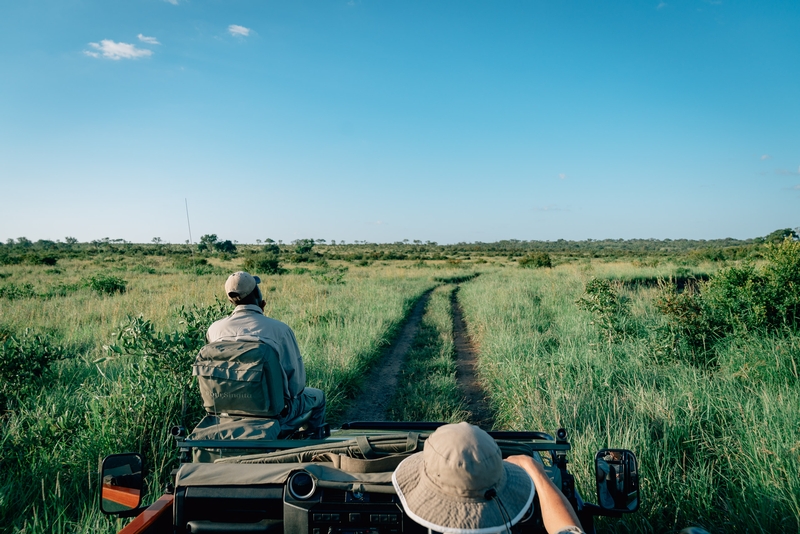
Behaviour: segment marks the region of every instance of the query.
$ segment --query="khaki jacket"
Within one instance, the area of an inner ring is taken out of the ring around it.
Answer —
[[[261,308],[255,305],[238,305],[230,316],[215,322],[210,326],[206,336],[207,342],[226,341],[259,341],[270,345],[278,354],[280,363],[284,373],[284,393],[287,398],[293,399],[302,393],[305,387],[306,375],[303,360],[294,334],[290,327],[283,322],[264,316]]]

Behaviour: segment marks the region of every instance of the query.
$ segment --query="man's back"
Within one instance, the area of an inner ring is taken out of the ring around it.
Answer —
[[[289,398],[294,398],[304,390],[306,377],[303,361],[294,334],[289,326],[282,322],[265,316],[259,307],[254,305],[238,305],[230,316],[215,322],[210,326],[206,338],[209,343],[220,341],[259,341],[270,345],[277,353],[285,375],[284,391],[287,392]]]

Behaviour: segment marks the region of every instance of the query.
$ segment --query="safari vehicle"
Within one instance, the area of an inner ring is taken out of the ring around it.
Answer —
[[[163,495],[148,507],[142,508],[144,464],[140,454],[119,454],[106,457],[101,464],[101,509],[105,514],[135,518],[119,534],[149,533],[202,534],[235,533],[312,534],[423,534],[428,530],[406,517],[390,478],[399,461],[421,450],[428,435],[444,423],[353,422],[341,426],[324,439],[233,439],[196,431],[185,437],[182,428],[173,429],[181,461]],[[546,472],[575,508],[587,534],[594,532],[594,515],[617,516],[637,510],[640,502],[637,461],[632,451],[603,448],[595,456],[598,506],[584,501],[576,489],[573,476],[567,471],[569,444],[566,430],[558,429],[555,439],[547,433],[534,431],[491,431],[504,456],[525,453],[544,463]],[[517,533],[545,533],[536,497],[526,517],[511,529]]]

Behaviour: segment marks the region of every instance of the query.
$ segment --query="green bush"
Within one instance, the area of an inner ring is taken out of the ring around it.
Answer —
[[[337,266],[339,267],[328,268],[312,273],[311,278],[317,282],[330,285],[337,285],[345,283],[344,276],[348,270],[348,268],[344,266]]]
[[[521,268],[552,268],[552,261],[550,255],[544,252],[533,252],[524,256],[517,261]]]
[[[610,280],[594,278],[585,285],[585,294],[576,301],[579,308],[592,313],[595,317],[593,323],[605,340],[611,343],[621,340],[627,333],[627,323],[630,316],[628,301],[619,295],[619,284],[613,285]]]
[[[277,255],[269,253],[264,253],[247,257],[243,264],[243,268],[247,271],[252,273],[269,275],[276,274],[280,274],[282,271],[279,259]]]
[[[186,388],[192,383],[191,366],[197,353],[205,343],[205,334],[211,323],[227,315],[231,306],[218,300],[215,305],[204,307],[193,306],[189,308],[182,307],[177,311],[185,330],[168,333],[157,331],[151,321],[141,317],[129,317],[120,327],[119,332],[114,333],[117,342],[103,347],[109,355],[130,355],[138,357],[142,365],[151,372],[152,380],[167,379],[173,387]]]
[[[126,292],[127,282],[123,279],[110,275],[101,275],[103,274],[91,276],[86,282],[88,287],[99,294],[113,295],[115,293],[119,293],[121,294]]]
[[[32,284],[28,283],[23,283],[18,285],[13,283],[9,283],[4,286],[0,287],[0,298],[5,298],[11,300],[26,298],[35,298],[37,294],[34,289]]]
[[[26,395],[40,384],[40,380],[52,363],[65,357],[66,353],[63,347],[55,343],[52,337],[44,334],[40,334],[27,329],[16,335],[10,333],[6,328],[0,332],[0,415],[8,409],[8,402],[13,398],[18,398]]]
[[[218,267],[209,264],[205,258],[183,257],[179,257],[172,262],[175,267],[185,272],[199,276],[214,274],[222,274],[225,272]]]
[[[663,283],[655,306],[667,317],[669,332],[676,344],[685,344],[684,349],[692,353],[688,358],[695,363],[707,361],[708,354],[718,342],[732,336],[774,332],[783,329],[796,330],[800,325],[800,243],[788,239],[778,244],[767,245],[764,251],[765,265],[760,268],[748,262],[720,270],[706,282],[699,284],[697,290],[690,289],[680,294],[674,284]]]

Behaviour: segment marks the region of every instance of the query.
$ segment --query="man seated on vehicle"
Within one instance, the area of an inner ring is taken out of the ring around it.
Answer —
[[[426,441],[423,451],[407,458],[395,470],[392,481],[405,511],[410,518],[431,531],[444,533],[453,532],[460,534],[490,534],[508,531],[527,514],[537,491],[544,525],[549,534],[583,534],[580,523],[570,503],[551,481],[540,464],[528,455],[513,455],[503,462],[501,451],[494,439],[478,427],[463,422],[439,427]]]
[[[325,397],[323,391],[305,386],[306,374],[301,354],[294,334],[290,327],[283,322],[264,316],[265,303],[258,285],[261,279],[246,272],[236,272],[229,276],[225,284],[225,291],[228,298],[236,307],[231,315],[215,322],[209,327],[206,337],[208,343],[220,341],[255,341],[267,344],[277,352],[283,373],[284,397],[286,401],[286,407],[280,416],[279,421],[283,430],[290,431],[297,429],[297,422],[305,414],[312,412],[306,425],[310,437],[324,437]]]

